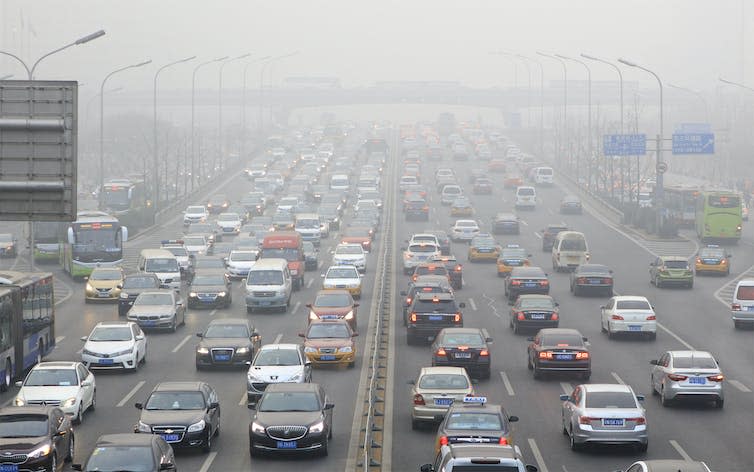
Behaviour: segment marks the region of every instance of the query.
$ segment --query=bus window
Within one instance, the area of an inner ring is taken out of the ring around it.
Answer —
[[[708,205],[715,208],[735,208],[741,206],[740,198],[736,196],[724,195],[709,195],[708,198]]]

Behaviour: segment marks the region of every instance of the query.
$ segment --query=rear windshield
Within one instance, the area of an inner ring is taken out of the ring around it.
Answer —
[[[125,279],[123,286],[128,289],[139,288],[159,288],[159,283],[155,280],[153,276],[148,277],[130,276]]]
[[[650,304],[646,301],[642,300],[623,300],[616,303],[616,309],[623,309],[646,310],[650,310],[651,308]]]
[[[145,272],[175,272],[179,271],[177,260],[174,258],[170,259],[166,258],[164,259],[148,259],[145,263]]]
[[[754,286],[740,286],[738,288],[736,298],[739,300],[754,300]]]
[[[411,245],[409,248],[409,251],[415,253],[432,253],[437,251],[437,249],[435,245],[423,244],[419,244],[415,245]]]
[[[462,430],[501,430],[503,426],[499,415],[490,413],[466,413],[461,412],[457,413],[452,413],[446,424],[447,429]],[[455,465],[453,470],[458,470]]]
[[[467,389],[469,386],[468,382],[465,376],[461,375],[447,374],[429,374],[422,377],[421,378],[418,385],[420,388],[433,389]]]
[[[704,356],[677,356],[673,358],[673,367],[678,368],[689,368],[712,369],[717,368],[717,365],[713,358]]]
[[[413,311],[429,313],[433,312],[440,313],[456,313],[458,310],[456,306],[455,300],[439,300],[435,301],[431,300],[416,300]]]
[[[459,346],[480,347],[485,345],[485,339],[478,333],[455,333],[451,332],[444,335],[440,341],[440,345],[452,347]]]
[[[587,394],[585,404],[586,408],[637,408],[637,405],[633,395],[628,392],[590,392]]]
[[[532,188],[527,187],[525,188],[519,188],[517,192],[518,195],[530,196],[535,194],[535,190]]]
[[[688,262],[686,261],[670,260],[666,260],[664,263],[665,267],[672,269],[684,269],[688,268]]]
[[[586,251],[586,243],[584,239],[563,239],[560,245],[560,251]]]
[[[541,175],[551,175],[553,174],[553,170],[550,168],[541,168],[538,170],[538,174]]]
[[[576,334],[558,334],[556,335],[547,335],[542,337],[541,345],[546,346],[561,346],[565,347],[568,346],[579,347],[583,346],[583,341],[582,337]]]

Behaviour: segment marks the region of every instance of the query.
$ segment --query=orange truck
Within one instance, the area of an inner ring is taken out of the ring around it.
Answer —
[[[262,244],[260,259],[265,258],[281,258],[288,261],[288,266],[293,282],[294,289],[299,290],[304,284],[304,267],[305,259],[304,255],[301,235],[293,231],[282,231],[275,232],[264,237]]]

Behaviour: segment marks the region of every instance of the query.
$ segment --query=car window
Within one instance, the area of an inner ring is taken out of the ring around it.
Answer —
[[[533,298],[519,297],[519,305],[518,303],[520,309],[538,309],[549,310],[555,308],[552,300],[548,298]]]
[[[717,364],[713,358],[704,356],[673,356],[673,368],[688,368],[709,369],[713,369],[717,368]]]
[[[636,400],[635,400],[634,395],[629,392],[589,392],[587,395],[585,405],[586,408],[637,408]]]
[[[541,342],[543,346],[561,346],[565,347],[568,346],[579,347],[584,345],[583,340],[581,336],[577,334],[560,333],[558,334],[546,334],[541,337],[542,341]]]
[[[647,301],[641,300],[618,300],[617,303],[616,309],[621,310],[651,310],[651,306]]]
[[[356,269],[348,268],[331,268],[327,273],[327,278],[359,278],[358,273]]]
[[[143,293],[139,295],[134,303],[136,305],[173,305],[173,299],[171,295],[167,293]]]
[[[560,249],[567,251],[586,251],[586,242],[582,239],[563,239],[561,242]]]
[[[80,381],[83,381],[88,377],[89,373],[85,367],[81,365],[80,365],[78,366],[77,367],[77,371]]]
[[[743,285],[739,286],[736,294],[736,299],[741,300],[754,300],[754,286],[747,286]]]
[[[679,260],[666,260],[664,264],[666,268],[675,269],[684,269],[688,268],[688,263],[687,261]]]
[[[458,311],[455,300],[440,299],[435,301],[431,299],[426,300],[416,299],[413,310],[419,312],[437,312],[454,313]]]
[[[47,415],[29,414],[9,414],[0,416],[0,438],[16,438],[39,437],[46,436],[49,430],[48,419]]]
[[[462,375],[450,374],[428,374],[421,377],[418,385],[420,388],[433,389],[465,389],[469,387],[468,381],[466,377]]]
[[[246,338],[250,336],[250,334],[246,325],[233,323],[235,324],[210,324],[204,334],[204,338]]]
[[[352,298],[350,295],[343,293],[325,293],[317,295],[313,306],[318,307],[346,307],[352,305]]]
[[[480,347],[485,345],[485,339],[478,333],[458,333],[452,332],[444,334],[439,344],[446,346],[459,346]]]

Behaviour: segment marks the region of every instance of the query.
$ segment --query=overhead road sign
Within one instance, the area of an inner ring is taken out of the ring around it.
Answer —
[[[714,154],[714,133],[677,133],[672,135],[672,154]]]
[[[78,83],[74,81],[49,81],[8,80],[0,82],[0,221],[73,221],[76,217],[77,127]]]
[[[642,155],[646,155],[646,134],[617,134],[613,135],[603,135],[603,153],[607,156],[621,156]]]

